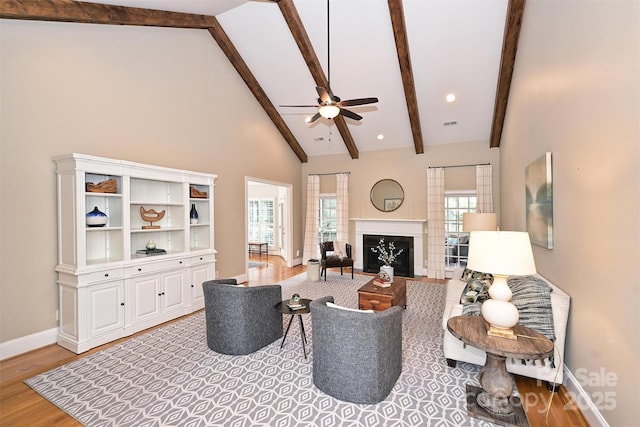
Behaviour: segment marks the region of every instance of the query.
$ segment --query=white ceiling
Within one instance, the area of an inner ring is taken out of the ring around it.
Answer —
[[[507,6],[507,0],[403,0],[403,5],[424,145],[477,141],[489,142]],[[348,152],[332,120],[321,119],[310,125],[304,119],[315,113],[317,108],[287,108],[278,106],[285,104],[315,104],[317,96],[314,81],[276,3],[268,0],[107,0],[94,2],[189,13],[215,15],[250,69],[308,156],[342,153]],[[359,152],[414,146],[397,56],[387,0],[332,0],[330,6],[330,79],[333,92],[342,99],[379,97],[377,104],[348,108],[364,117],[360,122],[345,119]],[[327,71],[327,0],[293,0],[326,75]],[[451,92],[457,96],[452,104],[444,99]],[[379,134],[384,134],[384,141],[376,139]],[[454,125],[443,124],[452,121],[458,122]]]

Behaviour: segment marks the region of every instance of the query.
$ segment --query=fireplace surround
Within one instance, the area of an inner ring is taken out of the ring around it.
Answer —
[[[424,258],[424,237],[426,220],[416,219],[378,219],[352,218],[351,220],[355,222],[355,233],[356,235],[354,253],[355,259],[354,268],[363,270],[364,260],[364,235],[407,237],[413,237],[413,248],[412,259],[413,269],[413,275],[418,276],[422,276],[426,275],[426,269],[423,268]],[[385,243],[390,241],[386,238]]]

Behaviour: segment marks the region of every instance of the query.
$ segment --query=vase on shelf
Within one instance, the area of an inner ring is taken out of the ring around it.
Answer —
[[[156,245],[154,241],[153,240],[149,240],[146,245],[146,249],[150,251],[152,251],[156,249]]]
[[[383,272],[385,272],[389,277],[389,282],[392,283],[393,283],[394,277],[394,267],[385,265],[384,265],[380,267],[380,271]]]
[[[191,205],[190,216],[190,223],[193,224],[197,224],[198,222],[198,212],[197,212],[195,204],[193,204]]]
[[[86,225],[89,227],[102,227],[106,225],[108,220],[107,215],[99,210],[97,206],[91,211],[86,214]]]

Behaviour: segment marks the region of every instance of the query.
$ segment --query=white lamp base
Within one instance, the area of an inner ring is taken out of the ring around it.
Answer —
[[[513,332],[512,327],[518,323],[519,315],[517,308],[510,302],[511,296],[511,292],[506,282],[506,276],[498,275],[494,275],[494,281],[489,290],[489,293],[492,298],[485,301],[482,305],[481,310],[483,318],[490,324],[488,335],[512,339],[517,338]]]

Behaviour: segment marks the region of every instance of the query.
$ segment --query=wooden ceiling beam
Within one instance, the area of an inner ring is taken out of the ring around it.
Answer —
[[[315,52],[295,6],[292,0],[280,0],[277,4],[304,59],[317,86],[328,88],[328,82],[326,77]],[[341,114],[333,119],[340,134],[353,160],[359,158],[359,153],[345,120]]]
[[[254,96],[258,101],[269,117],[301,162],[308,162],[308,157],[274,106],[271,102],[229,38],[218,21],[214,17],[214,25],[207,29],[234,67]]]
[[[424,154],[424,148],[419,111],[412,68],[407,36],[402,0],[388,0],[389,11],[393,29],[397,53],[406,101],[416,154]]]
[[[490,148],[500,147],[501,138],[506,114],[516,55],[526,0],[509,0],[507,10],[500,65],[495,99],[493,119],[490,140]]]
[[[7,19],[50,21],[117,25],[146,26],[205,29],[212,26],[215,18],[211,16],[172,12],[148,9],[118,6],[67,0],[1,0],[0,5],[0,18]]]

